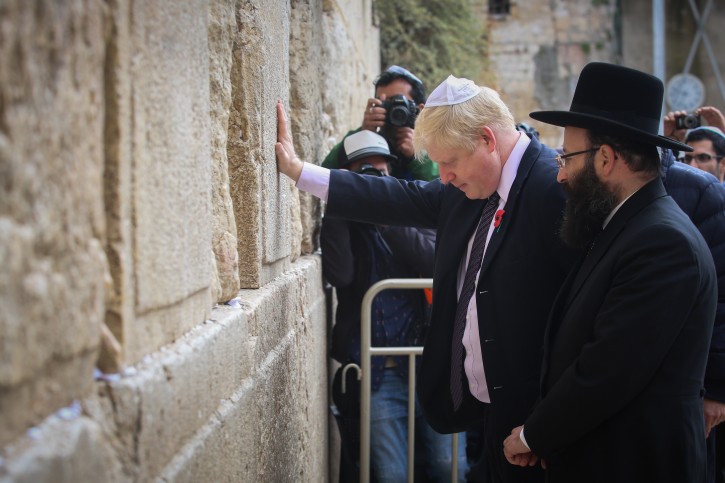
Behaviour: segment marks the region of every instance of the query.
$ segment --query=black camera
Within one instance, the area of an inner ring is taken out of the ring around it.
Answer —
[[[701,126],[701,117],[694,114],[686,114],[688,115],[677,116],[675,119],[675,129],[693,129]]]
[[[401,127],[407,127],[414,128],[416,119],[419,111],[417,106],[414,101],[408,99],[402,95],[396,95],[383,101],[382,106],[386,111],[385,123],[390,126]]]
[[[355,173],[368,175],[381,177],[385,176],[383,172],[368,163],[362,163]]]

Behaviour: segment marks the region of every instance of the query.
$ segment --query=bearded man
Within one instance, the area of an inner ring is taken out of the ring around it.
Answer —
[[[710,252],[699,232],[663,189],[657,146],[690,151],[689,147],[657,135],[664,88],[660,79],[635,70],[609,64],[591,63],[582,70],[570,110],[534,112],[532,118],[565,128],[563,152],[558,158],[558,180],[569,194],[561,234],[566,242],[584,249],[584,255],[565,281],[553,304],[545,337],[540,401],[521,426],[514,428],[504,444],[505,454],[510,463],[527,467],[543,457],[550,482],[705,482],[705,432],[702,397],[704,376],[717,299],[715,270]]]

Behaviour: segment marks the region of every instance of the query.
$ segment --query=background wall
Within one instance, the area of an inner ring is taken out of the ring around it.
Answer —
[[[491,85],[499,91],[518,122],[525,122],[537,128],[544,142],[553,147],[561,146],[563,129],[532,120],[528,113],[538,110],[568,110],[581,69],[589,62],[598,61],[614,63],[653,73],[653,1],[597,0],[534,0],[505,2],[489,0],[481,0],[480,19],[487,24]],[[682,70],[697,30],[689,0],[665,0],[666,74],[665,82]],[[706,90],[704,105],[713,105],[725,113],[725,99],[720,91],[716,73],[711,66],[706,52],[701,41],[690,72],[702,79]],[[706,32],[719,66],[720,78],[725,64],[725,49],[717,48],[723,44],[725,13],[722,1],[715,0],[706,25]],[[493,4],[509,4],[509,14],[490,14],[488,7]],[[707,0],[695,0],[700,13],[704,11]]]
[[[0,3],[0,307],[0,481],[96,482],[101,481],[324,481],[328,475],[327,320],[316,237],[320,213],[319,203],[299,193],[275,168],[276,102],[280,97],[290,109],[299,155],[318,163],[339,134],[359,123],[356,114],[372,91],[372,81],[379,71],[379,39],[370,0],[188,0],[10,0]]]

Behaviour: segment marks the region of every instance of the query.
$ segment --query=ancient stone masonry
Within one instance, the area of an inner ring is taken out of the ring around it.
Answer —
[[[289,108],[300,156],[318,163],[338,137],[359,122],[357,108],[369,95],[379,67],[379,42],[370,2],[334,0],[192,0],[188,1],[74,0],[7,1],[0,4],[0,307],[0,482],[253,481],[325,481],[328,473],[327,324],[316,235],[322,207],[275,172],[276,101],[281,98]]]

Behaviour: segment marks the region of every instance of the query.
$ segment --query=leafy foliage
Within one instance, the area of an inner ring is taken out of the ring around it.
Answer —
[[[486,45],[485,32],[480,19],[476,16],[472,7],[472,0],[375,0],[374,7],[380,25],[382,69],[394,64],[406,67],[422,79],[428,92],[445,79],[450,74],[477,80],[483,75],[486,64]]]

